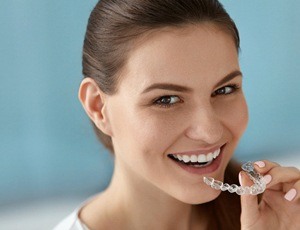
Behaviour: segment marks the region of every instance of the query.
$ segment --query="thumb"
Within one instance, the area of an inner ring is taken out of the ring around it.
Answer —
[[[257,195],[245,194],[241,196],[241,222],[242,226],[250,226],[254,224],[259,217],[259,212],[258,199]],[[241,171],[239,174],[239,180],[240,184],[244,187],[253,185],[253,183],[250,179],[245,172]]]

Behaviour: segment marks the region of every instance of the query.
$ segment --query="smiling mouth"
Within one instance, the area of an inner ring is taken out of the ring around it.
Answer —
[[[194,167],[196,168],[200,168],[208,166],[213,163],[214,160],[217,159],[220,154],[221,150],[223,147],[222,145],[222,147],[218,149],[213,152],[207,154],[189,155],[172,154],[168,154],[168,157],[173,160],[181,164]]]

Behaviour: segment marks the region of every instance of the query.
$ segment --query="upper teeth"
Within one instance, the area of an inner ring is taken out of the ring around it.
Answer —
[[[184,161],[186,163],[191,162],[195,163],[196,162],[203,163],[208,162],[216,158],[220,153],[220,149],[219,149],[215,151],[207,154],[206,155],[202,154],[196,155],[189,155],[191,156],[186,155],[172,154],[174,157],[181,161]]]

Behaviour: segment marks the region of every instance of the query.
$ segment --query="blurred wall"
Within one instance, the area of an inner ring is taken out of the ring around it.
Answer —
[[[1,121],[0,136],[0,205],[54,196],[67,196],[96,193],[107,185],[112,171],[112,160],[106,150],[97,142],[91,126],[77,98],[77,92],[81,79],[81,52],[85,29],[89,14],[97,0],[61,0],[57,1],[43,0],[1,0],[0,7],[0,65],[1,71],[0,98]],[[238,26],[241,38],[241,50],[240,59],[244,80],[243,86],[250,112],[250,123],[236,151],[236,156],[241,159],[256,159],[267,158],[274,155],[300,152],[300,93],[299,89],[300,55],[300,1],[295,0],[283,1],[277,0],[227,1],[222,2]]]

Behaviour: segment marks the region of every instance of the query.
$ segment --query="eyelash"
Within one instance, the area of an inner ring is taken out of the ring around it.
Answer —
[[[175,97],[179,98],[180,102],[179,103],[183,102],[182,101],[178,96],[174,95],[166,95],[154,100],[153,104],[156,106],[165,108],[169,108],[176,105],[179,102],[176,102],[172,104],[164,104],[161,102],[160,101],[164,98],[171,98]],[[216,96],[216,92],[220,90],[227,88],[225,87],[230,87],[232,88],[232,92],[230,93],[222,94],[222,93],[218,95],[224,96],[236,93],[240,88],[240,86],[236,84],[229,84],[215,91],[213,94],[213,96]]]

